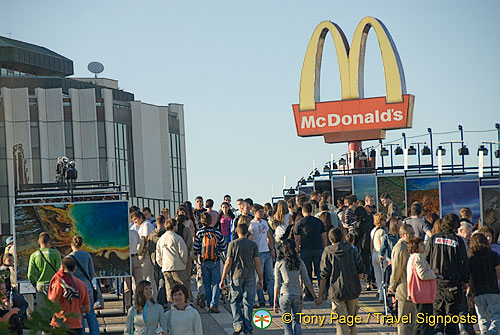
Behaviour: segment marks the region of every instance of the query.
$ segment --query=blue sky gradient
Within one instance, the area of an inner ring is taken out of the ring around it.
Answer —
[[[299,138],[296,134],[291,105],[298,102],[299,79],[305,50],[315,26],[322,20],[332,20],[341,26],[350,42],[357,23],[365,16],[376,16],[387,26],[399,51],[404,68],[408,92],[416,96],[413,129],[405,131],[410,136],[426,134],[428,126],[435,132],[456,131],[459,123],[467,130],[492,130],[500,118],[498,105],[500,68],[499,1],[304,1],[157,1],[141,2],[129,0],[88,1],[80,2],[27,0],[2,3],[1,35],[44,46],[73,60],[76,76],[91,76],[86,67],[90,61],[101,61],[106,68],[102,76],[119,80],[120,87],[135,94],[136,100],[161,105],[176,102],[185,106],[189,199],[199,195],[214,198],[217,207],[226,192],[236,197],[251,197],[262,203],[270,200],[274,187],[274,195],[280,194],[285,174],[288,188],[312,170],[313,158],[320,169],[333,152],[337,161],[346,150],[346,144],[325,144],[322,137]],[[381,59],[375,34],[368,36],[365,78],[365,96],[385,96],[385,85]],[[322,101],[340,100],[340,83],[333,42],[327,40],[321,78]],[[480,140],[496,140],[496,132],[466,133],[466,142],[471,149],[470,164],[477,164],[476,150]],[[435,142],[460,139],[456,133],[435,136]],[[401,137],[401,131],[388,131],[387,140],[395,140]],[[408,141],[426,141],[426,136]],[[416,164],[416,157],[410,157],[410,164]]]

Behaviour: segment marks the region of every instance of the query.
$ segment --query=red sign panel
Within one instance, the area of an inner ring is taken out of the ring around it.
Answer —
[[[317,102],[315,110],[299,112],[299,104],[292,105],[293,109],[296,127],[298,135],[304,137],[321,135],[330,133],[390,129],[406,128],[411,127],[414,95],[407,94],[403,96],[403,102],[399,103],[392,103],[388,104],[385,97],[370,98],[327,102]],[[359,138],[360,141],[365,138]]]

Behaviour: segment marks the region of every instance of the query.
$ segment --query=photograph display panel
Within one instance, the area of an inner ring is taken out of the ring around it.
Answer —
[[[380,200],[380,195],[387,192],[390,196],[393,202],[397,204],[401,210],[402,214],[406,216],[406,203],[405,184],[405,180],[404,176],[377,176],[378,208],[379,212],[387,214],[387,208],[383,206]]]
[[[449,181],[445,181],[441,180],[440,185],[441,217],[443,217],[447,214],[451,213],[460,216],[460,209],[466,207],[471,209],[473,218],[473,222],[477,222],[480,216],[479,180],[461,180],[457,178],[455,179],[449,179]]]
[[[407,204],[407,208],[410,208],[412,203],[416,201],[422,204],[424,211],[426,214],[430,212],[437,214],[439,216],[440,212],[439,189],[439,181],[437,176],[427,176],[425,177],[406,178]]]
[[[71,239],[77,235],[82,237],[83,243],[81,250],[89,252],[93,260],[96,277],[130,276],[131,270],[129,252],[129,235],[128,202],[124,201],[110,201],[112,202],[66,203],[41,204],[33,205],[21,205],[15,206],[15,242],[17,254],[17,275],[18,281],[27,280],[27,273],[29,258],[32,253],[39,249],[37,240],[40,233],[45,232],[49,234],[54,248],[60,251],[63,257],[71,253]]]
[[[337,203],[337,200],[344,197],[349,195],[352,194],[352,180],[351,176],[334,176],[333,179],[333,191],[334,205],[338,204]]]

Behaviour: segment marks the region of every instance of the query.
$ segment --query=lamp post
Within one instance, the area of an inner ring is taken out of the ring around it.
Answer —
[[[430,140],[431,157],[431,161],[432,169],[432,171],[434,167],[433,152],[434,152],[433,147],[433,141],[432,130],[433,129],[429,128],[427,129],[429,134]]]
[[[448,141],[446,142],[440,142],[440,144],[450,144],[450,148],[451,166],[451,170],[452,174],[454,173],[454,169],[453,152],[453,144],[456,143],[460,143],[462,146],[463,148],[463,141]],[[462,155],[462,160],[464,160],[464,155]],[[461,166],[464,167],[464,165]]]
[[[462,147],[464,142],[463,135],[463,129],[462,125],[458,125],[458,128],[460,132],[462,145]],[[462,169],[465,173],[465,159],[464,154],[460,155],[462,156]]]
[[[396,143],[394,144],[385,144],[385,145],[390,147],[390,148],[389,152],[390,150],[391,166],[391,173],[393,173],[394,166],[393,163],[393,152],[392,147],[394,146],[398,146],[400,145]]]
[[[415,144],[417,145],[418,164],[418,168],[419,174],[421,171],[421,167],[420,144],[426,145],[426,142],[413,142],[412,145]],[[432,150],[431,152],[431,158],[432,156]]]

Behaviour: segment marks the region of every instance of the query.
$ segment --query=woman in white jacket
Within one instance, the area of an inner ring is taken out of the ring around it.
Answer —
[[[423,254],[425,250],[424,242],[421,238],[417,237],[412,239],[408,243],[408,251],[410,254],[407,264],[407,276],[408,284],[413,271],[413,266],[415,266],[416,274],[420,280],[435,280],[437,270],[432,270],[429,264],[426,260]],[[434,328],[427,323],[416,322],[414,334],[419,335],[434,334]],[[423,304],[416,303],[417,314],[419,313],[426,314],[426,321],[427,319],[427,315],[433,315],[433,303]],[[408,290],[408,294],[410,294],[410,290]]]
[[[173,304],[170,309],[165,313],[168,326],[168,334],[173,335],[202,335],[203,331],[200,316],[196,309],[187,301],[188,293],[187,289],[183,284],[179,284],[172,287],[171,294],[173,300]]]

